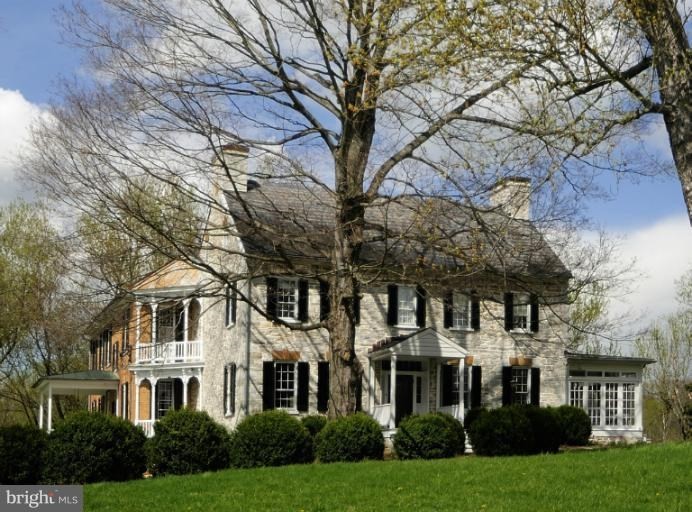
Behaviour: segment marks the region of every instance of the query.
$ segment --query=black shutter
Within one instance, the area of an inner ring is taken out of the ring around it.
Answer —
[[[502,369],[502,406],[512,405],[512,366],[504,366]]]
[[[452,395],[453,383],[453,367],[447,364],[443,364],[440,366],[441,370],[441,406],[448,406],[453,405]]]
[[[416,291],[417,323],[418,327],[422,328],[426,326],[426,293],[425,289],[420,286],[417,286]]]
[[[310,374],[308,362],[297,362],[298,370],[298,379],[297,402],[297,408],[299,412],[307,412],[309,407],[309,382]]]
[[[263,387],[262,391],[263,397],[263,410],[269,410],[274,409],[274,390],[275,392],[274,381],[275,377],[274,372],[274,361],[265,361],[263,364]]]
[[[329,388],[329,361],[320,361],[318,364],[318,373],[317,396],[317,408],[318,412],[328,412]]]
[[[540,406],[540,368],[530,368],[531,375],[531,379],[530,383],[531,387],[531,394],[530,401],[531,405]]]
[[[298,287],[299,294],[298,301],[298,320],[302,322],[308,322],[308,311],[309,289],[308,280],[299,280]]]
[[[471,328],[475,331],[480,330],[480,301],[478,296],[472,295],[471,300]]]
[[[445,328],[451,328],[453,325],[453,293],[454,292],[450,291],[445,294],[443,301],[443,324]]]
[[[512,330],[513,326],[513,293],[505,293],[504,297],[505,315],[505,330],[508,331]]]
[[[278,282],[277,278],[271,277],[266,278],[267,296],[267,304],[266,308],[267,316],[271,319],[276,318],[277,310],[277,294]]]
[[[329,297],[330,288],[329,283],[320,281],[319,285],[320,307],[320,321],[324,321],[328,318],[330,311],[330,295]]]
[[[230,369],[230,394],[229,407],[230,405],[229,414],[235,414],[236,387],[236,376],[237,368],[236,363],[232,363]]]
[[[481,407],[482,374],[481,366],[471,366],[471,387],[470,408],[477,408]]]
[[[353,306],[354,308],[354,313],[355,321],[356,325],[360,324],[361,316],[360,308],[361,300],[360,295],[356,294],[353,300],[354,300]]]
[[[530,330],[535,333],[539,332],[539,317],[538,298],[536,294],[532,294],[530,298]]]
[[[230,414],[227,406],[228,402],[228,391],[229,373],[229,369],[228,365],[224,365],[223,388],[223,408],[224,414]]]
[[[358,380],[356,386],[356,397],[355,395],[356,401],[356,412],[358,412],[362,411],[362,375]]]
[[[173,385],[174,391],[174,409],[179,410],[182,406],[183,383],[181,379],[174,379],[174,387]]]
[[[387,324],[391,326],[398,324],[398,286],[391,283],[388,287],[388,301],[387,320]]]

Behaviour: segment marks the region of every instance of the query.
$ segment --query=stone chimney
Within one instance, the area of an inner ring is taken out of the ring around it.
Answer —
[[[214,181],[214,186],[215,192],[226,190],[230,191],[247,192],[248,170],[248,163],[249,149],[244,146],[236,144],[228,144],[220,147],[220,154],[214,158],[212,165],[215,174]]]
[[[495,184],[491,192],[490,199],[491,206],[501,209],[504,214],[512,218],[524,220],[530,220],[530,204],[531,182],[529,178],[521,177],[508,177],[500,180]]]

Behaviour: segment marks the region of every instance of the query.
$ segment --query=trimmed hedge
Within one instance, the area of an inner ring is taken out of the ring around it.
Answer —
[[[446,413],[438,412],[436,414],[445,420],[454,433],[455,434],[454,447],[454,451],[455,455],[464,454],[466,447],[466,436],[463,424],[451,415]]]
[[[530,423],[533,436],[533,445],[529,447],[530,453],[557,453],[561,444],[562,434],[561,429],[553,408],[544,408],[533,406],[528,406],[522,408]]]
[[[307,429],[313,439],[321,430],[322,430],[327,423],[327,418],[322,415],[308,415],[310,416],[305,416],[300,419],[303,426]]]
[[[343,417],[330,421],[326,425],[316,437],[316,455],[318,460],[325,463],[334,462],[350,462],[368,459],[382,460],[384,452],[384,440],[380,425],[371,417],[363,413],[356,414]]]
[[[277,466],[291,464],[307,463],[313,461],[312,448],[312,440],[308,431],[298,419],[281,410],[272,410],[249,416],[240,422],[231,437],[231,463],[232,467],[245,468],[267,466]]]
[[[529,419],[525,413],[523,406],[508,406],[490,410],[479,415],[471,425],[469,431],[469,435],[474,452],[478,455],[489,456],[528,454],[532,452],[533,440],[533,435]]]
[[[588,445],[592,430],[591,422],[587,413],[581,408],[568,405],[563,405],[553,410],[561,430],[561,443],[576,446]]]
[[[164,475],[169,474],[189,474],[224,469],[229,467],[230,458],[229,447],[230,436],[227,430],[216,422],[205,412],[184,409],[172,410],[154,424],[155,436],[147,441],[146,449],[149,471],[154,474]]]
[[[104,481],[122,481],[140,478],[146,469],[144,446],[146,439],[142,429],[123,419],[100,413],[78,412],[58,423],[48,439],[45,461],[44,480],[52,484],[79,484]]]
[[[468,432],[470,428],[473,423],[479,416],[487,411],[487,409],[483,407],[479,408],[473,408],[467,411],[464,416],[464,421],[463,425],[465,430]]]
[[[437,413],[430,413],[421,415],[413,415],[406,418],[399,424],[397,432],[393,438],[393,443],[396,454],[401,459],[427,459],[450,458],[460,452],[459,433],[457,428],[452,422],[457,423],[461,429],[461,424],[450,416]]]
[[[43,462],[47,441],[46,433],[34,426],[22,425],[13,425],[11,426],[0,427],[0,482],[10,485],[25,484],[35,484],[39,483],[43,469]]]

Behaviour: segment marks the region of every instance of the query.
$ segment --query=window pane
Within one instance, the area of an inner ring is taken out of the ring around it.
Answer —
[[[297,297],[295,280],[278,280],[277,291],[277,315],[279,318],[290,319],[294,319],[297,317],[296,313]]]
[[[512,402],[515,404],[525,405],[529,403],[528,373],[529,373],[528,368],[512,368],[512,379],[511,383],[512,387]]]
[[[286,408],[291,409],[295,408],[295,363],[275,363],[275,406],[278,408]]]
[[[618,383],[605,383],[605,424],[608,426],[617,425],[618,392]]]
[[[514,298],[513,311],[513,323],[512,327],[515,329],[528,329],[529,325],[529,297],[524,294],[516,294]]]
[[[400,286],[398,289],[398,325],[412,326],[416,325],[416,298],[415,289],[411,287],[406,287]]]
[[[583,382],[570,382],[570,405],[576,407],[583,408],[584,386]]]
[[[629,383],[623,385],[623,425],[628,426],[633,426],[635,423],[635,384]]]
[[[587,412],[591,420],[592,425],[601,425],[601,383],[592,383],[588,385],[587,400]]]
[[[460,393],[459,384],[459,366],[451,366],[452,383],[451,396],[452,404],[459,404]]]
[[[455,293],[453,297],[452,324],[452,328],[465,329],[470,327],[470,305],[468,297],[462,294],[457,294]]]

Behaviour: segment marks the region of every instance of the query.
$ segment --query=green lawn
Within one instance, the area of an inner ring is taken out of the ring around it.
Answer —
[[[595,451],[584,451],[542,456],[499,458],[462,457],[440,461],[398,461],[296,466],[250,470],[231,470],[185,477],[170,477],[123,483],[92,484],[85,488],[85,511],[140,511],[147,512],[256,510],[261,511],[404,510],[511,511],[656,511],[692,511],[692,443],[681,444],[653,445]]]

